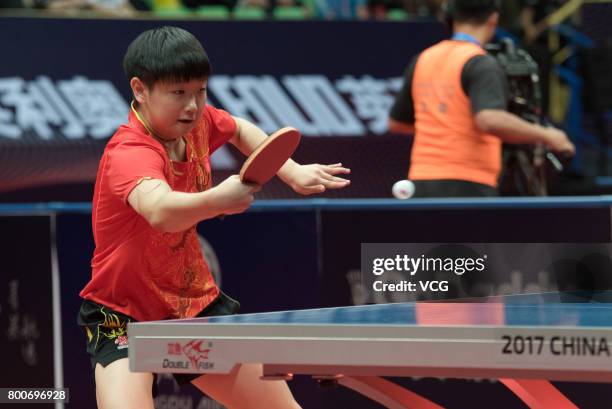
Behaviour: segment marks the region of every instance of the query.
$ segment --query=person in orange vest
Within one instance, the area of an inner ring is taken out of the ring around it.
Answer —
[[[502,143],[521,144],[542,144],[561,155],[574,155],[575,147],[563,131],[530,123],[507,111],[509,90],[504,71],[495,58],[487,54],[482,46],[493,38],[499,19],[499,0],[455,0],[446,2],[446,14],[453,31],[452,39],[442,41],[425,50],[414,58],[407,68],[404,83],[390,112],[389,126],[390,132],[415,134],[408,177],[415,185],[415,197],[477,197],[498,196],[497,185],[501,167]]]

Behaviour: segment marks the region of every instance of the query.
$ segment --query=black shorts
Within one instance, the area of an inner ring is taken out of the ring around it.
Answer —
[[[126,315],[89,300],[83,300],[77,319],[78,325],[82,326],[86,334],[87,349],[94,372],[97,362],[104,367],[115,361],[128,357],[128,343],[127,324],[136,320]],[[220,291],[220,295],[213,302],[197,315],[197,317],[206,317],[237,314],[240,308],[240,303]],[[200,376],[200,374],[173,374],[179,385],[185,384]],[[156,382],[154,382],[154,397],[156,394]]]

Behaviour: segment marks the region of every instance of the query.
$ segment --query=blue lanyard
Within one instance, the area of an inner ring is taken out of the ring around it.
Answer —
[[[464,33],[458,32],[453,35],[452,40],[461,41],[465,41],[473,43],[479,46],[481,46],[480,42],[474,37],[471,35]]]

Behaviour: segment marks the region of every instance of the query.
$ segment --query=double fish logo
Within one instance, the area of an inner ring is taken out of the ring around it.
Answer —
[[[203,340],[193,340],[183,346],[183,352],[189,359],[191,363],[193,368],[200,368],[200,362],[209,360],[208,356],[211,350],[211,343]],[[204,345],[206,342],[206,346]]]

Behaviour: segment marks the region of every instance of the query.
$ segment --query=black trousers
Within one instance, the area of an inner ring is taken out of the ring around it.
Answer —
[[[479,197],[495,197],[499,195],[496,188],[486,185],[469,181],[457,180],[414,180],[415,190],[414,198],[456,198]]]

